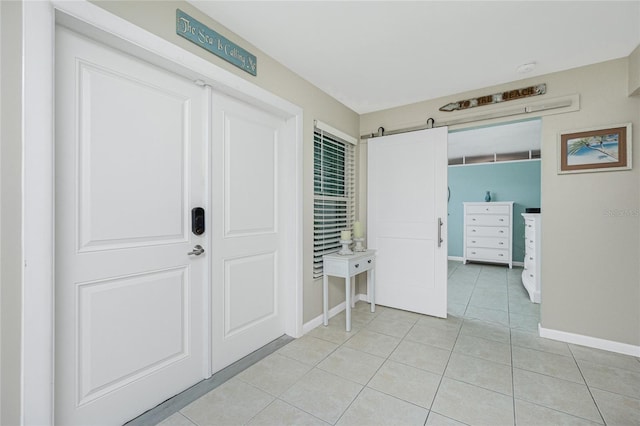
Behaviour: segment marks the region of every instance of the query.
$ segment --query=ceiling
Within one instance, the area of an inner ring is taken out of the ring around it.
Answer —
[[[202,11],[299,75],[360,114],[389,108],[627,56],[640,44],[640,1],[490,1],[222,1],[188,0]],[[536,62],[534,70],[524,74],[515,71],[519,65]]]
[[[449,159],[478,156],[490,154],[502,154],[541,149],[541,121],[537,119],[492,126],[488,126],[449,132],[448,137],[447,149]]]

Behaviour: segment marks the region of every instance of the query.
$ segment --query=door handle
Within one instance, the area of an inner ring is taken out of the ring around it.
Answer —
[[[441,217],[439,217],[438,220],[438,233],[437,231],[438,237],[437,235],[438,241],[438,247],[441,247],[442,245],[443,240],[442,237],[442,229],[443,223]]]
[[[203,247],[200,245],[195,245],[192,251],[187,253],[189,255],[193,255],[198,256],[202,255],[205,251]]]

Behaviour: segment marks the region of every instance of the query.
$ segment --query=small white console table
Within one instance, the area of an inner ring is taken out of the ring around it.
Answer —
[[[375,250],[368,250],[364,252],[356,252],[351,255],[340,255],[336,253],[323,256],[323,322],[326,327],[328,324],[328,277],[332,276],[345,278],[346,309],[346,332],[351,331],[351,309],[354,305],[355,291],[355,276],[363,272],[368,272],[367,289],[367,294],[370,302],[371,312],[375,312],[375,285],[374,281],[375,255]]]

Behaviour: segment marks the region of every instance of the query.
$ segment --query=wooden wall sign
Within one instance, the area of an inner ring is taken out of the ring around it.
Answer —
[[[176,33],[206,50],[214,54],[254,76],[257,76],[257,60],[255,56],[203,24],[179,9],[176,9]]]
[[[440,111],[450,112],[453,111],[462,110],[475,107],[488,105],[535,96],[546,94],[546,84],[543,83],[535,86],[531,86],[519,89],[497,93],[479,97],[450,103],[439,108]]]

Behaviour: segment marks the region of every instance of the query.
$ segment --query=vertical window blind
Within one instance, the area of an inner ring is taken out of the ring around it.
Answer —
[[[340,230],[351,230],[355,217],[355,148],[353,144],[316,127],[314,131],[314,246],[313,275],[314,279],[322,276],[323,272],[322,255],[337,252],[341,248],[340,239]]]

